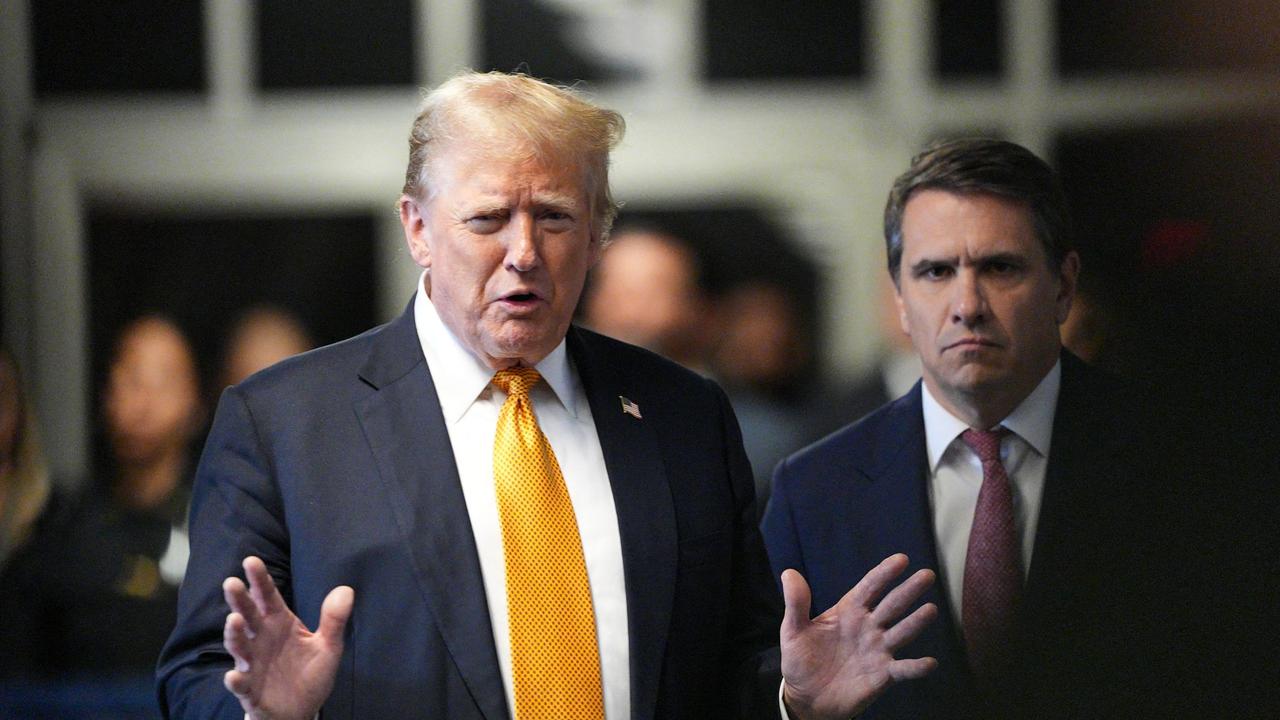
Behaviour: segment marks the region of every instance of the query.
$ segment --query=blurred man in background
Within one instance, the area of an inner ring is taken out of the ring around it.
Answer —
[[[818,436],[811,434],[811,420],[800,397],[810,359],[808,355],[811,346],[803,331],[794,297],[775,282],[758,280],[742,283],[729,290],[716,303],[713,366],[718,381],[723,383],[731,399],[742,429],[744,445],[751,463],[756,485],[758,508],[762,514],[769,495],[772,472],[781,460]]]
[[[659,230],[636,227],[618,229],[593,271],[583,304],[582,319],[586,326],[605,335],[648,349],[704,375],[707,370],[708,337],[713,328],[708,316],[711,305],[700,280],[700,262],[694,250],[677,237]]]
[[[222,370],[218,385],[219,389],[238,384],[253,374],[287,358],[314,348],[315,344],[300,320],[288,311],[272,306],[255,306],[240,315],[229,333],[223,353]]]

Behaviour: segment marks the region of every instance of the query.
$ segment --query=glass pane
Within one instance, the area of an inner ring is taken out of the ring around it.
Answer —
[[[1275,40],[1280,23],[1280,4],[1270,0],[1238,0],[1230,3],[1213,0],[1130,0],[1122,3],[1105,0],[1070,0],[1057,3],[1059,67],[1066,75],[1095,75],[1112,72],[1234,70],[1277,71],[1280,67],[1280,43]]]
[[[806,2],[778,2],[774,0],[706,0],[703,28],[707,75],[711,80],[860,78],[864,72],[864,3],[858,0],[814,0]]]
[[[1003,50],[1003,3],[999,0],[934,0],[935,22],[934,28],[936,47],[934,72],[943,79],[998,78],[1004,71]]]
[[[38,97],[78,93],[158,91],[199,92],[206,88],[203,14],[199,0],[110,0],[49,0],[31,3],[35,92]]]
[[[358,3],[328,2],[321,0],[293,0],[289,2],[270,1],[256,2],[259,49],[259,82],[263,89],[413,85],[415,81],[414,34],[416,30],[411,0],[370,0]]]

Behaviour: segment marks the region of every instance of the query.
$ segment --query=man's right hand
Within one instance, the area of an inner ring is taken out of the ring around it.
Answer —
[[[235,667],[224,675],[224,684],[239,700],[248,717],[257,720],[312,720],[331,692],[343,647],[343,631],[353,608],[354,590],[347,586],[334,587],[322,604],[319,625],[315,633],[310,632],[286,604],[261,560],[251,556],[244,560],[243,565],[249,585],[234,576],[223,582],[224,595],[231,610],[224,624],[224,646],[234,659]]]
[[[894,588],[893,581],[908,567],[908,557],[899,553],[882,561],[827,611],[810,620],[811,592],[806,580],[795,570],[786,570],[781,576],[785,602],[785,613],[780,632],[781,662],[784,679],[783,696],[790,718],[815,718],[846,719],[857,715],[894,683],[922,677],[937,667],[935,658],[896,659],[893,654],[911,641],[937,616],[937,607],[929,602],[907,614],[935,579],[932,570],[920,570]]]

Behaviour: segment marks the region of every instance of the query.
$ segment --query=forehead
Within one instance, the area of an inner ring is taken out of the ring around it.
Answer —
[[[992,193],[960,193],[937,189],[924,189],[913,194],[904,208],[902,226],[903,256],[918,257],[941,253],[948,255],[985,254],[989,252],[1039,254],[1044,252],[1036,234],[1033,214],[1027,203]]]
[[[463,197],[506,197],[516,193],[547,193],[565,196],[576,201],[586,197],[587,191],[587,174],[578,158],[565,151],[551,148],[538,149],[521,142],[505,138],[487,139],[455,139],[443,147],[435,161],[433,190],[437,193],[450,194],[459,200]]]
[[[194,359],[186,342],[177,331],[161,322],[155,321],[144,321],[126,330],[118,344],[118,349],[112,363],[116,367],[127,366],[134,369],[138,366],[188,370],[194,365]]]

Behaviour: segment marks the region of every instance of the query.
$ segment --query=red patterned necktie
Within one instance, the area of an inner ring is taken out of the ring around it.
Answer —
[[[971,668],[979,679],[988,680],[997,674],[1006,656],[1009,631],[1013,624],[1023,584],[1021,553],[1017,535],[1010,482],[1000,458],[1001,439],[1009,432],[1003,428],[992,431],[966,430],[960,437],[980,459],[983,467],[983,480],[979,493],[968,544],[963,585],[962,624]]]

